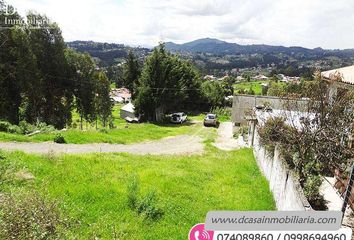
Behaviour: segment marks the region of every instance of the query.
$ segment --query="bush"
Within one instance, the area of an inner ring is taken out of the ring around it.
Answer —
[[[214,107],[210,109],[210,113],[216,114],[218,115],[220,120],[222,121],[226,120],[224,121],[229,121],[231,117],[231,110],[230,108],[220,107]]]
[[[106,134],[108,133],[108,130],[104,128],[98,130],[100,131],[98,132]]]
[[[0,218],[0,239],[58,239],[63,238],[64,232],[68,225],[61,217],[58,208],[58,203],[46,200],[37,193],[22,193],[20,194],[3,196],[0,202],[1,209]]]
[[[7,132],[11,133],[22,134],[22,131],[20,127],[16,125],[10,125]]]
[[[46,132],[50,132],[55,130],[55,128],[53,126],[45,124],[46,123],[38,123],[36,126],[26,122],[27,121],[21,121],[17,127],[17,125],[13,125],[8,122],[4,121],[0,121],[0,131],[4,132],[20,134],[29,134],[36,131]]]
[[[51,132],[56,130],[54,126],[50,125],[45,124],[47,123],[39,122],[41,123],[37,123],[36,127],[35,125],[35,130],[38,130],[42,132]]]
[[[132,209],[136,209],[136,208],[138,204],[139,199],[138,198],[139,190],[139,186],[140,184],[137,178],[138,177],[134,177],[129,181],[127,189],[128,201],[128,206]]]
[[[11,125],[9,122],[4,121],[0,121],[0,131],[3,132],[8,132],[8,130]]]
[[[142,215],[147,219],[153,220],[156,221],[160,219],[163,215],[163,211],[159,206],[156,191],[151,191],[140,200],[139,197],[139,192],[140,186],[139,188],[140,183],[137,177],[134,177],[129,181],[127,189],[128,201],[127,201],[129,208],[135,211],[137,211],[138,214]]]
[[[56,134],[54,138],[54,142],[60,144],[65,144],[66,142],[65,137],[64,139],[64,135],[63,137],[60,133],[58,134]]]
[[[78,126],[77,120],[76,122],[75,120],[72,124],[72,128],[76,129]]]
[[[20,127],[16,125],[12,125],[12,124],[6,121],[0,121],[0,131],[5,132],[12,133],[16,133],[21,134],[22,132]]]
[[[327,210],[326,203],[326,202],[323,197],[320,193],[320,187],[322,184],[322,180],[320,176],[316,175],[317,176],[313,175],[307,178],[304,184],[304,193],[311,205],[315,210]]]
[[[19,126],[21,130],[22,134],[27,134],[31,133],[35,131],[35,126],[34,126],[30,124],[25,121],[21,121],[19,124]]]
[[[147,219],[156,220],[160,219],[162,217],[163,213],[162,209],[158,207],[158,200],[157,195],[155,191],[150,191],[140,202],[137,208],[137,211],[139,214],[143,214]]]
[[[280,117],[276,117],[274,118],[270,118],[266,121],[264,125],[258,128],[258,132],[261,140],[261,143],[268,146],[273,146],[277,143],[281,142],[284,138],[284,130],[288,130],[289,128],[286,124],[284,118]]]

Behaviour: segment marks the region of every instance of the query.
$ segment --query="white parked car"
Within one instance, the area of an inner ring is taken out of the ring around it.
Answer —
[[[185,113],[181,112],[179,113],[174,113],[171,115],[171,119],[170,119],[172,123],[177,123],[181,124],[187,120],[187,115]]]
[[[219,122],[218,118],[216,114],[207,114],[204,119],[204,126],[212,126],[217,127],[219,126]]]

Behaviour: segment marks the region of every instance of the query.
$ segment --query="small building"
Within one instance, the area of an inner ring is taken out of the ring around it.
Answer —
[[[350,90],[354,89],[354,65],[352,66],[346,67],[323,72],[321,74],[322,79],[328,82],[329,84],[329,95],[331,99],[335,97],[340,89],[345,90]]]
[[[203,79],[206,80],[212,81],[217,80],[215,79],[217,78],[212,75],[206,75],[206,77],[205,75]]]
[[[268,80],[268,77],[267,77],[263,75],[258,75],[252,78],[257,81],[263,81]]]
[[[124,119],[129,122],[139,122],[139,118],[136,116],[135,111],[135,106],[131,103],[129,103],[125,105],[120,109],[120,116],[123,120]]]
[[[322,72],[321,74],[323,79],[328,81],[329,82],[337,82],[338,86],[340,87],[349,89],[349,88],[353,89],[354,87],[354,65],[352,66],[345,67],[343,68],[335,69],[328,71]]]
[[[244,81],[245,79],[241,76],[237,76],[236,80],[239,81]]]
[[[131,95],[130,91],[126,88],[118,88],[116,89],[112,89],[110,95],[112,99],[113,99],[115,103],[127,103],[131,102]]]

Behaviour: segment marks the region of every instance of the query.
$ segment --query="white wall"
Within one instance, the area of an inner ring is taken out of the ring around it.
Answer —
[[[289,210],[287,211],[300,210],[311,210],[310,205],[304,195],[299,183],[295,177],[293,172],[287,168],[286,164],[283,161],[279,156],[279,152],[277,146],[273,155],[275,156],[268,155],[264,147],[260,145],[259,141],[259,137],[257,132],[254,137],[254,154],[258,164],[261,170],[268,180],[273,195],[276,202],[277,209],[282,211]]]

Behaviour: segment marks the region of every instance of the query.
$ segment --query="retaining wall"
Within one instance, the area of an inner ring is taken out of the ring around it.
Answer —
[[[277,209],[281,211],[312,210],[312,209],[306,198],[303,193],[302,189],[298,181],[291,170],[289,170],[279,155],[278,147],[276,147],[274,152],[274,156],[270,155],[265,149],[259,142],[259,137],[257,133],[255,133],[254,142],[254,155],[259,166],[261,170],[269,182],[270,188],[273,194],[276,204]]]

